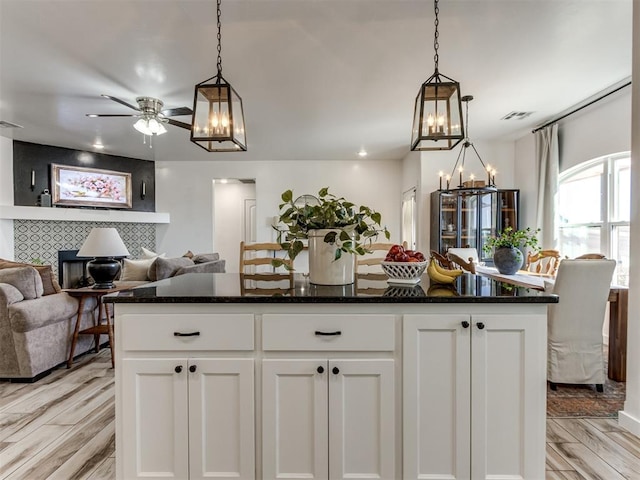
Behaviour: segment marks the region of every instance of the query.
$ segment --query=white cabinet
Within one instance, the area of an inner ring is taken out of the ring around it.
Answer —
[[[255,478],[254,445],[253,359],[170,358],[166,359],[123,359],[123,385],[125,393],[123,415],[125,435],[131,442],[123,452],[125,479],[150,478],[201,479],[214,477],[220,479]]]
[[[253,350],[253,315],[185,315],[178,317],[159,315],[130,315],[121,323],[120,344],[126,348],[116,360],[118,370],[116,396],[118,422],[117,431],[117,479],[163,479],[198,480],[207,478],[248,480],[255,478],[255,456],[254,357],[240,358],[234,352],[221,354],[222,347]],[[215,347],[212,352],[199,352],[203,344]],[[156,349],[151,348],[155,336]]]
[[[404,316],[403,389],[403,446],[404,456],[403,473],[405,479],[471,479],[476,480],[493,478],[530,479],[544,478],[545,454],[545,425],[546,315],[462,315],[446,314],[442,315],[408,315]]]
[[[264,314],[262,320],[263,332],[263,350],[269,354],[262,362],[262,479],[280,478],[337,480],[351,478],[396,479],[397,475],[395,457],[397,449],[395,367],[394,356],[396,319],[395,315],[342,315],[338,314],[280,315]]]
[[[394,361],[390,359],[320,359],[268,359],[263,361],[263,393],[262,404],[263,426],[262,442],[263,448],[263,479],[317,479],[377,478],[390,479],[395,478],[395,414]]]

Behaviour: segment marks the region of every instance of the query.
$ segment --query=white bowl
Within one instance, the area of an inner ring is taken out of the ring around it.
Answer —
[[[396,262],[382,261],[381,264],[383,270],[389,278],[388,283],[406,284],[415,284],[419,282],[429,261],[415,262]]]

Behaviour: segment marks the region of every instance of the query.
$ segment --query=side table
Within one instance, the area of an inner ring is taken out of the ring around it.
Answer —
[[[131,286],[115,286],[109,289],[97,289],[90,287],[86,287],[75,289],[64,289],[63,291],[74,297],[79,297],[78,311],[69,356],[67,363],[67,369],[72,366],[78,335],[94,335],[95,341],[95,351],[99,353],[99,339],[101,334],[107,334],[109,337],[109,342],[111,353],[111,357],[112,369],[114,366],[114,351],[113,344],[114,340],[113,329],[113,325],[111,322],[108,306],[102,302],[102,297],[110,293],[129,289]],[[97,301],[97,319],[94,311],[94,326],[80,330],[80,326],[86,298],[95,297]],[[102,323],[102,318],[105,318],[106,323]]]

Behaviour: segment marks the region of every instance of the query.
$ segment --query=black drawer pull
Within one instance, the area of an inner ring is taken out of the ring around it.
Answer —
[[[319,331],[315,331],[315,335],[318,336],[337,336],[341,335],[342,332],[340,331],[328,332]]]
[[[192,373],[196,372],[197,368],[196,365],[192,365],[189,367],[189,371]]]
[[[178,332],[174,332],[174,336],[178,337],[182,337],[199,336],[200,334],[199,330],[194,332],[186,333]]]
[[[320,374],[324,373],[324,367],[322,366],[318,366],[317,368],[317,372]]]
[[[462,327],[466,329],[467,328],[470,326],[469,322],[467,321],[462,321]]]
[[[183,368],[181,365],[179,365],[175,367],[174,371],[177,373],[181,373]]]
[[[477,328],[481,330],[485,328],[485,324],[481,322],[478,322],[477,324]]]
[[[340,371],[338,367],[335,367],[332,369],[332,373],[336,375],[339,374]]]

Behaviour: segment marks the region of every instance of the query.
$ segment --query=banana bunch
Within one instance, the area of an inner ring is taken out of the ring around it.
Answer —
[[[462,275],[463,271],[459,269],[450,270],[445,268],[441,267],[435,259],[432,257],[427,268],[427,273],[431,280],[437,283],[444,284],[448,284],[453,283],[458,276]]]

